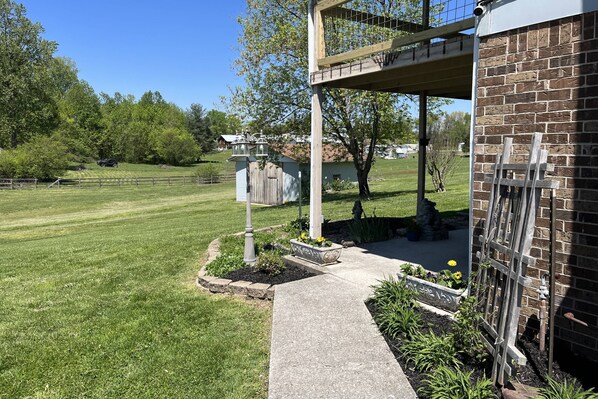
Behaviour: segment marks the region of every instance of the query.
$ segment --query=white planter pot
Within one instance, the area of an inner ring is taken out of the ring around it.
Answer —
[[[290,239],[291,245],[292,255],[297,257],[319,265],[328,265],[337,263],[338,259],[341,254],[342,246],[334,243],[329,247],[317,247],[294,239]]]
[[[406,277],[406,282],[408,286],[416,290],[420,294],[417,299],[422,302],[439,308],[454,312],[457,310],[461,297],[464,296],[465,289],[458,290],[436,284],[432,282],[424,280],[411,276],[406,276],[399,272],[399,277]]]

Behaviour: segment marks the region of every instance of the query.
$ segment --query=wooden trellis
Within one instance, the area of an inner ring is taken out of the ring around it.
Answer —
[[[523,289],[531,285],[531,279],[526,276],[527,267],[535,265],[536,260],[530,254],[535,225],[536,213],[539,206],[542,190],[558,188],[558,182],[545,180],[545,174],[554,170],[554,166],[547,163],[547,151],[541,149],[542,134],[536,133],[533,138],[527,164],[510,164],[513,138],[505,138],[502,155],[498,155],[492,176],[485,180],[492,184],[483,234],[479,238],[482,247],[478,255],[480,262],[490,267],[481,269],[478,275],[478,286],[485,288],[480,290],[481,309],[483,313],[484,338],[486,346],[493,358],[492,381],[504,385],[506,376],[513,376],[517,365],[524,365],[527,358],[515,347]]]

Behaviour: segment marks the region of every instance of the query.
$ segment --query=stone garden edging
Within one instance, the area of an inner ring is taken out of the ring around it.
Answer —
[[[207,250],[207,258],[205,263],[200,269],[196,280],[196,284],[198,288],[214,293],[230,294],[254,299],[267,300],[273,300],[274,298],[276,285],[257,283],[241,280],[235,281],[208,275],[206,271],[206,266],[214,260],[220,254],[220,240],[217,238],[210,243]],[[324,268],[315,265],[311,265],[289,256],[284,256],[286,262],[307,270],[316,274],[328,273]],[[273,226],[255,230],[256,232],[263,231],[267,231],[279,226]],[[245,232],[241,232],[234,235],[241,235]]]

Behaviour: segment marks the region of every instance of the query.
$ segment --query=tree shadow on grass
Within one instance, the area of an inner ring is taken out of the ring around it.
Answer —
[[[331,193],[324,193],[322,198],[322,202],[326,202],[343,201],[351,200],[355,201],[360,199],[358,193],[354,192],[333,192]],[[371,193],[370,200],[382,199],[392,197],[398,197],[407,195],[412,194],[417,194],[417,190],[401,190],[397,191],[387,191],[383,192]]]

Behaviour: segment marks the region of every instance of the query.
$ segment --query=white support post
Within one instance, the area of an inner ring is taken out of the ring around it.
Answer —
[[[323,128],[322,109],[323,95],[321,85],[312,85],[311,111],[311,161],[310,184],[310,226],[309,231],[310,237],[315,238],[322,235],[321,225],[322,223],[322,140]],[[323,45],[319,41],[321,34],[320,14],[315,9],[316,0],[309,0],[308,40],[309,74],[318,70],[317,62],[319,46]],[[310,79],[310,75],[306,78]]]

